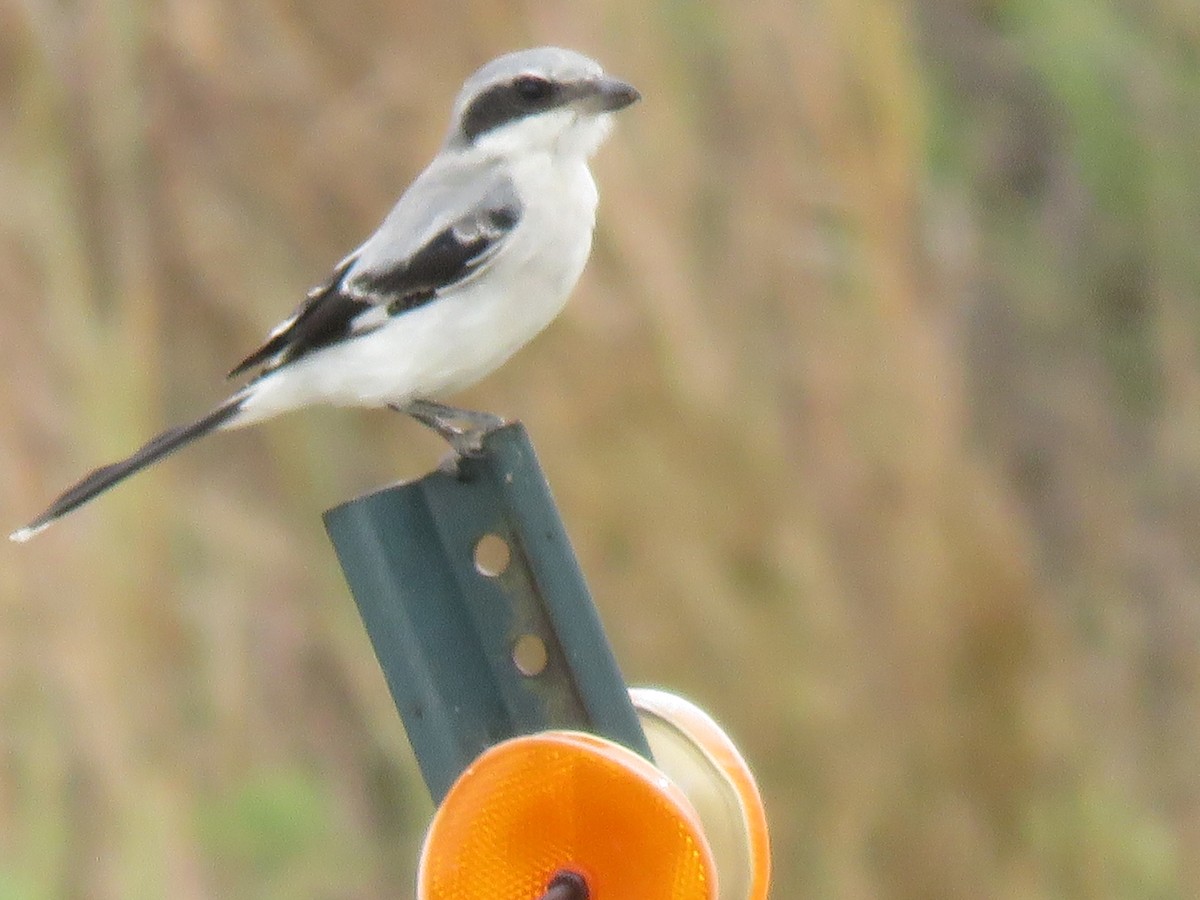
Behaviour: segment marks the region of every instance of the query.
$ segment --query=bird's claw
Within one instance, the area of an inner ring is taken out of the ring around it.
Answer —
[[[483,453],[483,440],[488,433],[506,424],[504,419],[489,413],[463,409],[425,400],[415,400],[404,406],[392,406],[397,410],[405,413],[436,432],[448,443],[454,452],[454,462],[448,466],[445,458],[439,465],[439,469],[457,474],[457,458],[480,457]]]

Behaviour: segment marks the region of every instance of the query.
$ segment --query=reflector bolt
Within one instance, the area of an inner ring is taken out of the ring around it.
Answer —
[[[541,900],[589,900],[589,891],[585,879],[577,873],[569,870],[564,870],[555,874]]]

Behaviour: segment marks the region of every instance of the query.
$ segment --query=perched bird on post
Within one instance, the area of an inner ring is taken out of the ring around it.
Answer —
[[[23,543],[101,492],[184,445],[210,432],[248,425],[300,407],[317,404],[393,407],[439,432],[460,455],[477,452],[481,433],[501,421],[492,415],[448,407],[434,400],[468,387],[495,370],[558,315],[576,283],[590,252],[598,193],[587,163],[611,130],[612,114],[640,99],[635,87],[605,74],[598,63],[573,51],[548,47],[512,53],[488,63],[468,78],[454,103],[450,130],[439,153],[405,192],[377,230],[342,261],[229,377],[252,373],[251,381],[198,421],[163,432],[128,457],[89,473],[10,539]]]

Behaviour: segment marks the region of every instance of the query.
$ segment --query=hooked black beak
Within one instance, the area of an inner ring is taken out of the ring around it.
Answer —
[[[607,76],[603,76],[591,82],[588,102],[595,110],[609,112],[621,110],[642,98],[640,92],[630,84],[615,78]]]

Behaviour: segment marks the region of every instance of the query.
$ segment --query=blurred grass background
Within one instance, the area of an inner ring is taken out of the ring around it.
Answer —
[[[510,365],[458,401],[522,418],[532,431],[628,678],[689,694],[725,723],[758,771],[774,830],[777,898],[1185,898],[1200,895],[1200,134],[1200,10],[1192,0],[629,0],[505,2],[258,0],[0,0],[0,300],[4,323],[0,391],[0,525],[17,527],[73,478],[217,401],[220,376],[372,227],[439,145],[457,84],[486,58],[520,46],[555,42],[589,52],[644,91],[595,165],[603,196],[594,257],[568,312]],[[425,472],[443,452],[435,439],[393,414],[319,410],[204,442],[22,547],[0,547],[0,898],[373,898],[409,896],[429,802],[318,517],[322,509],[384,482]]]

